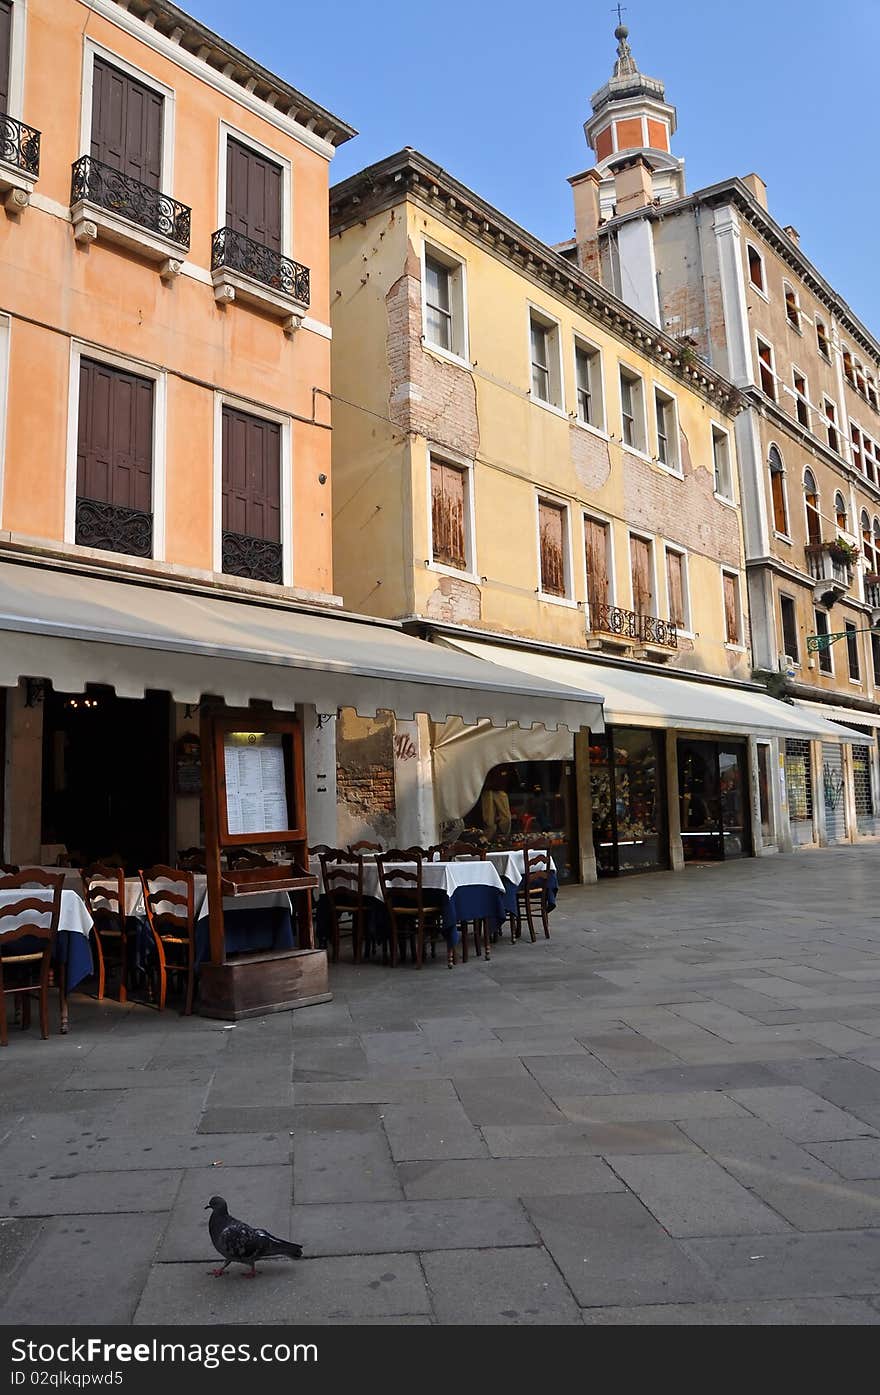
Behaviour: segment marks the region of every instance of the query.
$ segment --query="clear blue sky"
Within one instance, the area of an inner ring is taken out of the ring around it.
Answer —
[[[342,148],[330,166],[333,183],[406,145],[415,146],[516,221],[549,243],[572,235],[571,193],[565,177],[591,164],[582,129],[592,93],[609,78],[615,54],[613,7],[602,0],[564,6],[509,0],[446,0],[442,7],[389,0],[336,0],[332,4],[254,0],[181,0],[184,7],[362,133]],[[685,157],[689,190],[755,170],[767,181],[770,210],[781,224],[793,223],[801,233],[801,248],[880,338],[880,281],[876,268],[880,195],[877,167],[880,127],[876,114],[880,43],[880,4],[871,0],[746,0],[713,6],[698,0],[633,0],[623,16],[640,69],[665,81],[667,98],[679,108],[674,150]]]

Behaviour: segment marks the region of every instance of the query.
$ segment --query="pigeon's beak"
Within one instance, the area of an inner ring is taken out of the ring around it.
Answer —
[[[206,1209],[212,1209],[210,1205],[210,1203],[209,1203],[203,1208]]]

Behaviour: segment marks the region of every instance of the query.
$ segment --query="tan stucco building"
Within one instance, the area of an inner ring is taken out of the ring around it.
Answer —
[[[572,739],[538,732],[477,733],[458,724],[344,723],[339,733],[340,814],[345,830],[422,843],[467,824],[503,841],[540,830],[552,837],[561,869],[576,877],[682,864],[687,857],[737,855],[784,845],[775,742],[792,714],[752,686],[736,445],[741,396],[728,380],[585,273],[417,152],[406,149],[331,189],[331,297],[334,410],[334,548],[336,584],[349,605],[403,621],[424,638],[603,694],[609,735]]]
[[[594,94],[584,134],[597,163],[573,179],[576,237],[559,248],[563,255],[611,288],[655,325],[738,386],[745,404],[736,424],[746,555],[752,655],[755,669],[781,696],[861,733],[863,741],[845,744],[790,739],[785,749],[787,812],[794,843],[839,842],[878,833],[877,730],[880,725],[880,636],[868,632],[880,615],[880,401],[880,344],[802,251],[797,231],[771,217],[764,182],[754,173],[686,194],[683,161],[670,150],[677,120],[660,81],[641,73],[631,51],[625,26],[620,26],[614,76]],[[817,651],[807,638],[831,633],[841,638]]]

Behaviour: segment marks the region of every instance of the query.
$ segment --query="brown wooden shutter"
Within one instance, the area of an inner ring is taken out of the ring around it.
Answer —
[[[544,501],[539,502],[539,525],[541,588],[544,592],[561,596],[565,594],[564,533],[564,508]]]
[[[464,516],[465,471],[432,459],[431,466],[432,518],[432,551],[434,561],[462,569],[466,568],[466,554]]]
[[[78,427],[77,496],[147,513],[152,513],[153,381],[83,358],[80,365],[80,394]]]
[[[94,62],[91,145],[92,157],[154,189],[159,189],[161,180],[163,96],[97,57]]]
[[[231,138],[227,142],[227,201],[226,226],[277,252],[281,253],[281,237],[283,172],[281,167]]]
[[[726,641],[730,644],[739,644],[740,640],[738,594],[737,578],[731,574],[723,573]]]
[[[669,610],[669,618],[675,626],[684,627],[685,623],[684,607],[683,564],[682,554],[669,550],[666,555]]]
[[[585,531],[586,565],[589,603],[593,605],[607,605],[609,601],[608,544],[608,529],[607,524],[586,517],[584,521]]]
[[[10,76],[11,32],[12,11],[11,0],[0,0],[0,114],[8,112]]]
[[[222,509],[222,527],[224,532],[281,543],[280,425],[225,406],[223,410]]]
[[[771,474],[773,507],[774,517],[774,526],[777,532],[787,535],[788,529],[784,488],[784,479],[781,469],[772,469]]]
[[[638,615],[653,615],[653,597],[651,555],[651,545],[648,541],[632,536],[630,542],[633,598],[633,609]]]

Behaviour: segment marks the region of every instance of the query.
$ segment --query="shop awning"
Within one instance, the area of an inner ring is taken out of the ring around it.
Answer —
[[[58,691],[81,692],[86,684],[108,684],[122,697],[142,697],[146,690],[168,690],[178,702],[196,704],[204,694],[224,698],[231,707],[263,699],[284,710],[298,703],[314,703],[322,712],[350,706],[366,717],[387,709],[406,719],[423,712],[440,723],[455,715],[472,724],[488,717],[492,724],[603,729],[600,697],[496,662],[433,645],[407,635],[393,622],[223,596],[19,562],[0,562],[0,686],[14,686],[23,677],[50,679]]]
[[[795,702],[796,707],[811,715],[818,715],[835,724],[841,724],[849,728],[867,727],[873,729],[880,728],[880,713],[874,713],[822,703],[804,700]],[[857,731],[853,733],[864,741],[864,734]]]
[[[520,670],[536,681],[551,681],[573,687],[585,686],[602,696],[605,722],[632,726],[659,727],[713,734],[775,736],[845,742],[864,740],[857,732],[849,731],[812,711],[774,699],[764,691],[721,682],[704,682],[670,673],[651,672],[633,667],[623,667],[457,637],[443,636],[440,642],[451,649]]]

